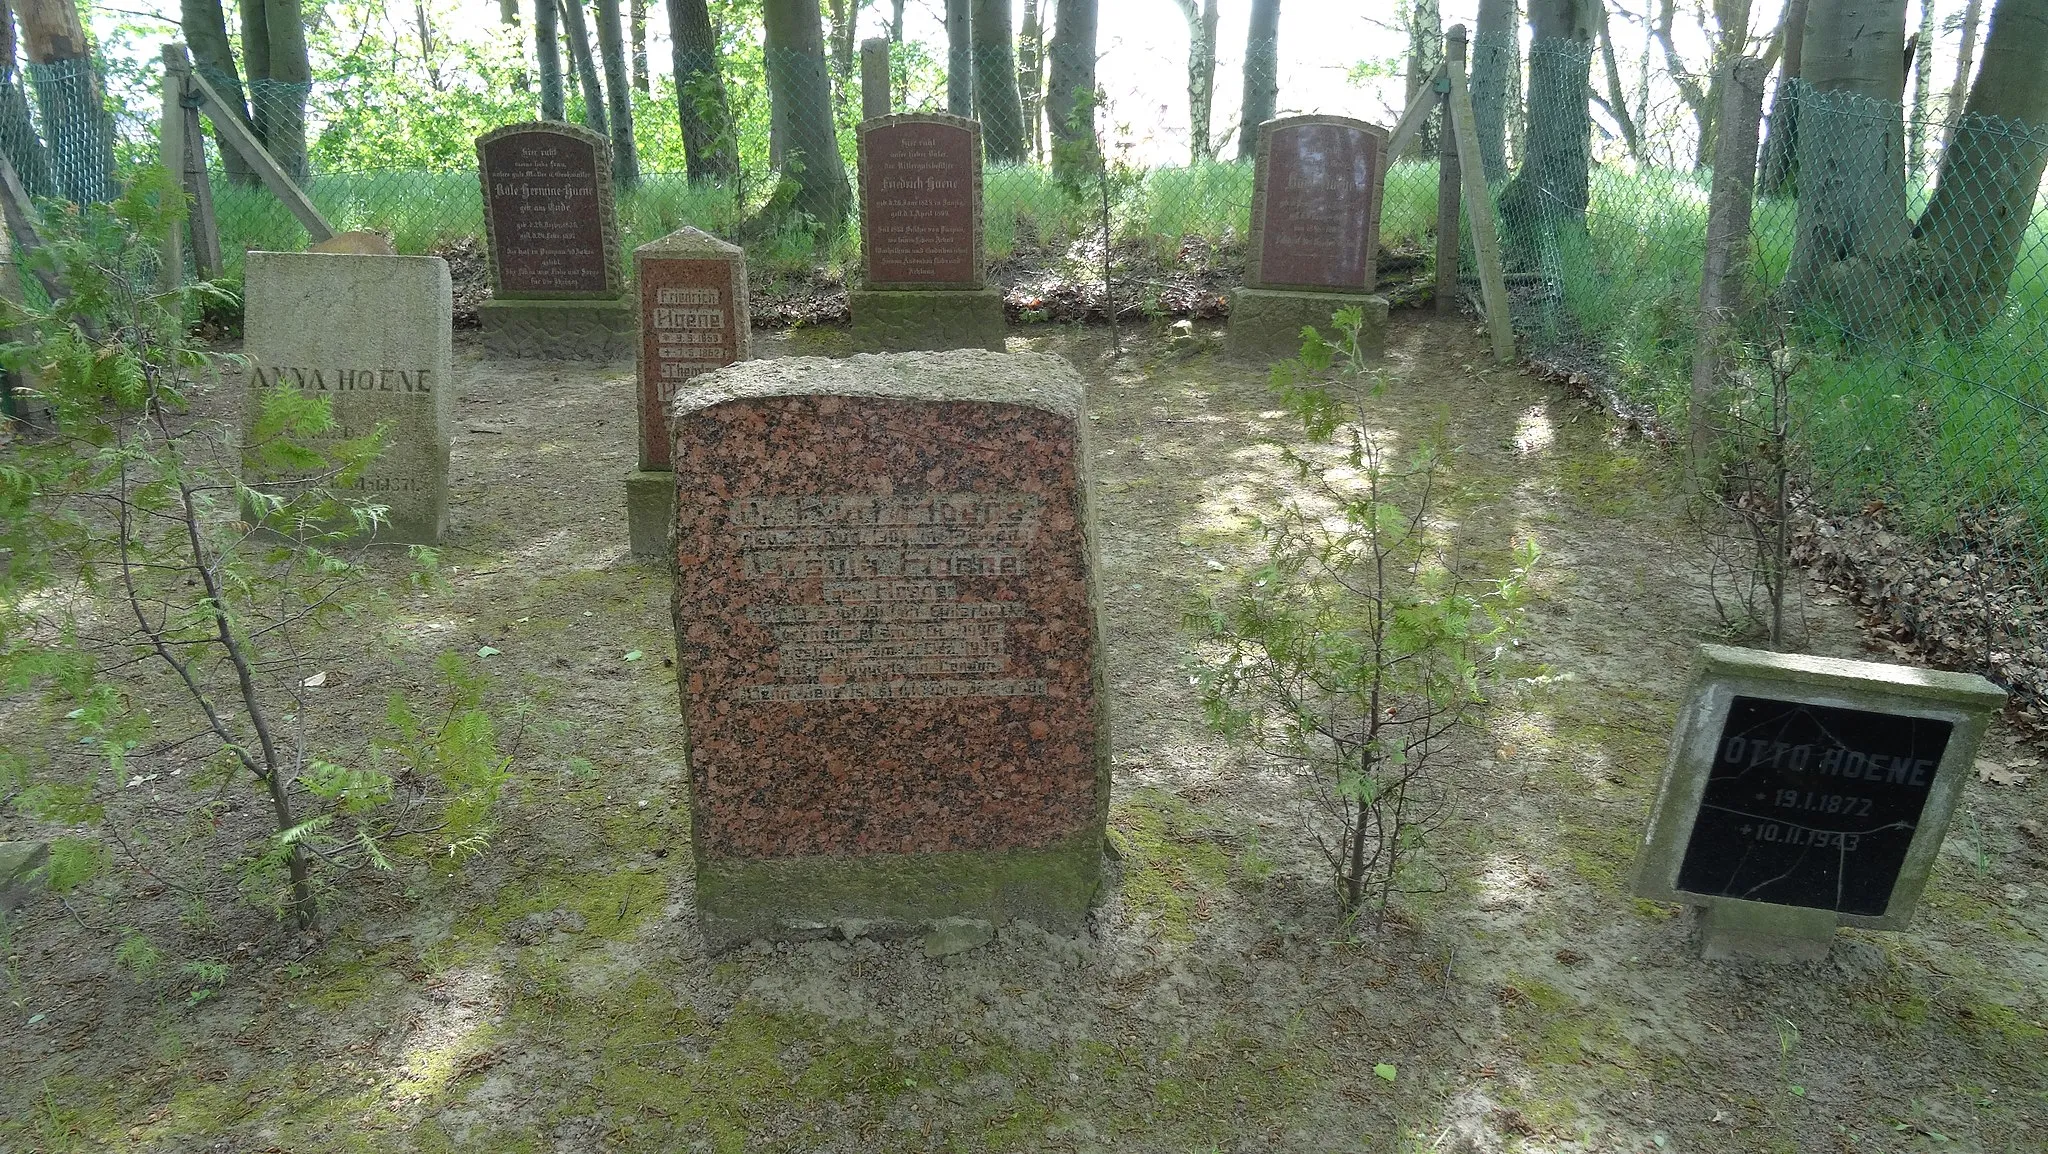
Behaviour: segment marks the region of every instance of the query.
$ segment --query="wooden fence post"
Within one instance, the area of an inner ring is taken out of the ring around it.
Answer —
[[[1718,123],[1708,214],[1696,346],[1693,359],[1689,419],[1692,466],[1687,475],[1696,487],[1703,479],[1700,475],[1723,433],[1718,415],[1722,390],[1724,349],[1729,337],[1731,314],[1743,304],[1745,281],[1750,272],[1749,249],[1765,70],[1763,61],[1752,57],[1731,61]]]
[[[1446,34],[1446,74],[1440,99],[1442,110],[1439,158],[1438,210],[1436,230],[1436,272],[1435,309],[1440,314],[1454,313],[1458,307],[1461,214],[1459,160],[1450,104],[1448,76],[1450,70],[1462,71],[1467,57],[1466,31],[1463,25],[1454,25]]]
[[[1446,63],[1450,78],[1451,128],[1455,135],[1465,202],[1480,277],[1485,318],[1497,360],[1504,365],[1515,361],[1514,336],[1503,271],[1494,207],[1484,174],[1474,122],[1474,112],[1461,55],[1454,65]],[[1456,28],[1462,41],[1462,25]]]
[[[195,71],[187,73],[191,87],[199,94],[220,138],[244,158],[266,186],[306,228],[311,242],[316,243],[332,238],[334,230],[297,185],[282,169],[233,110],[233,106],[223,99],[202,74]]]

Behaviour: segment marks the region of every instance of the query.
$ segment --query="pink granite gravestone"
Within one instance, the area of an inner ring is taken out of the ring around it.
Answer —
[[[689,756],[699,910],[712,943],[811,932],[844,918],[909,926],[951,917],[1031,919],[1054,929],[1077,929],[1096,887],[1107,797],[1107,751],[1082,444],[1081,383],[1057,357],[963,352],[746,362],[698,379],[673,405],[676,500],[674,617]]]
[[[863,348],[894,350],[978,347],[1001,350],[1005,334],[1001,293],[987,286],[984,268],[981,131],[976,120],[942,114],[886,115],[865,120],[859,127],[859,177],[864,276],[862,285],[849,293],[855,340]]]

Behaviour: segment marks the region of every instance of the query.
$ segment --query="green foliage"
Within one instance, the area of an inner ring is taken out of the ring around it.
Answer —
[[[376,749],[397,759],[411,780],[437,783],[442,817],[433,834],[437,852],[453,859],[480,852],[496,828],[496,809],[514,758],[500,751],[496,722],[483,704],[488,678],[459,654],[448,652],[438,658],[437,667],[450,690],[442,714],[431,726],[421,720],[403,694],[393,694],[387,703],[386,720],[390,733],[379,739]]]
[[[1273,391],[1318,448],[1283,450],[1305,495],[1260,522],[1260,558],[1189,612],[1186,624],[1203,643],[1195,666],[1206,718],[1219,732],[1256,748],[1299,773],[1322,809],[1317,831],[1345,918],[1383,916],[1392,896],[1413,883],[1421,839],[1451,804],[1452,792],[1436,762],[1446,740],[1494,679],[1519,626],[1527,576],[1538,556],[1533,541],[1520,545],[1512,571],[1484,581],[1467,575],[1433,502],[1443,471],[1442,452],[1425,444],[1398,461],[1381,450],[1361,426],[1364,358],[1357,341],[1361,317],[1339,313],[1334,341],[1309,328],[1299,356],[1274,368]]]

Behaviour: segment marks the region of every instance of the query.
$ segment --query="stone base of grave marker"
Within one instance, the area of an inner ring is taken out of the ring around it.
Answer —
[[[994,288],[975,290],[849,290],[854,345],[863,351],[897,352],[978,348],[1001,351],[1005,348],[1006,330],[1002,293]]]
[[[1227,354],[1244,358],[1273,359],[1297,355],[1301,346],[1301,329],[1313,325],[1328,336],[1332,328],[1331,316],[1341,308],[1358,307],[1365,316],[1360,332],[1360,347],[1373,352],[1382,348],[1389,309],[1388,299],[1377,295],[1240,288],[1232,297],[1225,344]]]
[[[630,553],[637,558],[658,558],[667,554],[670,531],[674,516],[675,484],[674,473],[664,470],[635,470],[625,478],[625,494],[629,526]]]
[[[613,300],[568,299],[562,300],[491,299],[479,306],[485,352],[488,357],[503,359],[620,360],[633,358],[638,344],[638,305],[632,295]]]
[[[673,602],[688,760],[697,907],[707,945],[716,950],[758,938],[816,937],[857,922],[864,932],[903,934],[959,917],[992,923],[1024,918],[1059,933],[1079,931],[1099,885],[1109,786],[1108,737],[1089,512],[1082,381],[1056,356],[960,351],[743,362],[697,378],[671,404],[674,483]]]
[[[1837,926],[1837,916],[1833,911],[1735,901],[1722,901],[1700,909],[1698,925],[1702,958],[1711,961],[1752,961],[1776,964],[1793,964],[1825,960],[1831,948]]]

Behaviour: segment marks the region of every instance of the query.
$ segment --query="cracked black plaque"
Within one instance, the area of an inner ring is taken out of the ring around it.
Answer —
[[[1884,914],[1953,729],[1943,720],[1740,696],[1732,701],[1675,887],[1687,893],[1875,916]]]

